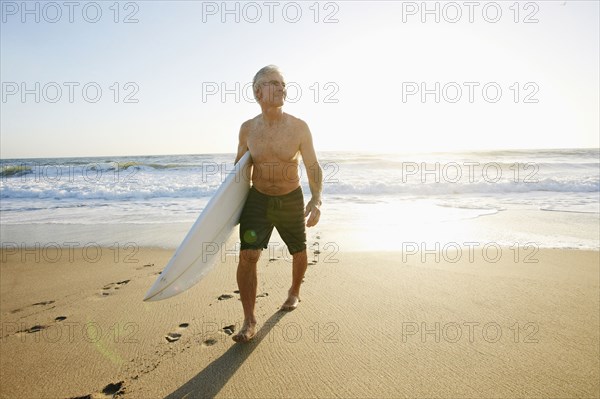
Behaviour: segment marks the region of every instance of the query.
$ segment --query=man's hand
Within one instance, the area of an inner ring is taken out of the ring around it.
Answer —
[[[320,210],[319,208],[322,201],[311,199],[306,206],[305,217],[309,216],[308,217],[306,224],[307,227],[311,227],[316,225],[319,221],[320,217]]]

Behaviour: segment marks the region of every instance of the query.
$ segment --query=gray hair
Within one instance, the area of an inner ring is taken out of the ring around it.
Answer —
[[[278,66],[272,64],[264,67],[259,70],[255,75],[253,79],[252,86],[253,84],[253,93],[256,100],[257,98],[258,82],[262,76],[263,76],[271,72],[277,72],[283,75],[281,71]]]

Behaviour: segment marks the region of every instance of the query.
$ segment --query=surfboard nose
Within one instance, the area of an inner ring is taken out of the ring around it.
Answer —
[[[143,299],[144,302],[147,302],[156,301],[156,298],[155,298],[159,292],[159,291],[156,290],[154,286],[152,286],[148,291]]]
[[[143,300],[143,301],[147,302],[156,301],[170,297],[171,295],[161,295],[164,291],[166,287],[164,278],[162,277],[163,272],[161,272],[159,277],[150,288],[147,292]]]
[[[144,302],[147,302],[152,301],[152,297],[155,295],[150,295],[147,293],[143,299]]]

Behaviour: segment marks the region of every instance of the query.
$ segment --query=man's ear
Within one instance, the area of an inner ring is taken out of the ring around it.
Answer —
[[[262,94],[261,88],[260,85],[256,91],[255,96],[256,101],[258,102],[258,99],[260,99]]]

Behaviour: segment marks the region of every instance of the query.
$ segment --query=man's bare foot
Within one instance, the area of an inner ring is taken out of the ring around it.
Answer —
[[[292,311],[296,309],[300,301],[300,298],[296,295],[289,293],[287,299],[281,307],[281,310],[286,311]]]
[[[256,333],[256,322],[252,322],[252,323],[245,321],[240,331],[231,338],[236,342],[247,342],[249,341],[253,338]]]

